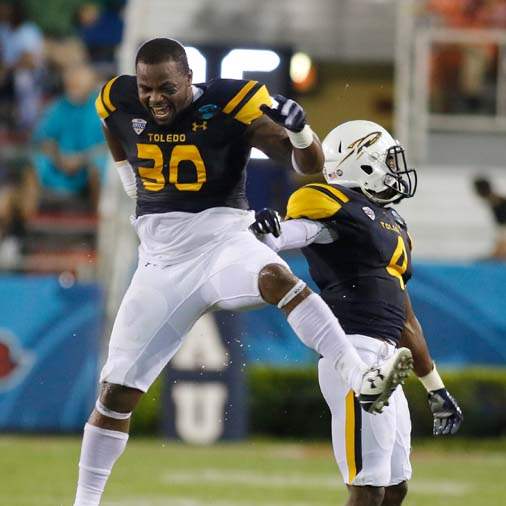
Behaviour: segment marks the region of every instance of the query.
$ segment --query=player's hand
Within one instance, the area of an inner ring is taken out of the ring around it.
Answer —
[[[454,398],[449,393],[444,387],[440,389],[429,392],[428,397],[429,406],[434,418],[433,433],[435,436],[444,435],[454,435],[459,429],[463,420],[463,415],[461,410]]]
[[[249,228],[254,234],[258,236],[267,234],[271,234],[275,237],[279,237],[281,233],[281,221],[278,212],[272,209],[268,208],[263,209],[255,213],[255,221],[251,224]]]
[[[275,122],[281,125],[288,130],[295,132],[300,132],[306,124],[306,120],[305,113],[302,107],[296,102],[281,95],[276,95],[274,98],[274,103],[272,108],[264,104],[260,106],[261,111],[268,116]]]

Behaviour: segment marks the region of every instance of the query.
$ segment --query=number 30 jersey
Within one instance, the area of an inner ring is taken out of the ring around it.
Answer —
[[[137,216],[174,211],[197,212],[214,207],[229,207],[243,209],[249,208],[245,192],[245,168],[249,159],[250,147],[244,135],[248,126],[261,115],[260,106],[264,104],[271,105],[271,100],[266,86],[255,81],[224,79],[219,79],[195,86],[203,91],[191,105],[179,114],[170,126],[158,125],[138,100],[136,76],[121,75],[105,83],[96,102],[97,112],[112,134],[119,140],[137,177]]]
[[[363,335],[398,342],[406,319],[404,288],[412,274],[411,261],[411,242],[405,222],[394,209],[380,206],[372,202],[361,193],[341,186],[322,184],[309,184],[292,193],[287,206],[287,219],[305,218],[321,222],[337,236],[334,242],[327,244],[311,244],[302,250],[308,262],[311,276],[320,289],[322,296],[339,320],[346,333]]]

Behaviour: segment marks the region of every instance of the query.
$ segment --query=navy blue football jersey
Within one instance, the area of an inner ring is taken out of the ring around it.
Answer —
[[[328,304],[347,334],[359,334],[397,342],[400,338],[406,317],[405,298],[404,294],[405,286],[412,274],[411,257],[411,242],[405,222],[393,208],[385,207],[373,203],[360,192],[336,185],[320,184],[309,184],[299,189],[290,196],[287,208],[287,219],[304,218],[320,221],[335,232],[337,239],[329,244],[312,244],[302,250],[308,262],[311,276],[320,289],[322,297]]]
[[[263,104],[271,105],[271,99],[265,85],[255,81],[227,79],[217,79],[197,86],[204,92],[168,126],[158,125],[138,100],[136,76],[120,75],[105,84],[96,102],[97,112],[113,135],[119,140],[137,177],[137,215],[175,211],[198,212],[209,208],[222,206],[244,209],[249,208],[245,192],[246,173],[245,169],[250,153],[250,147],[244,134],[249,125],[262,114],[259,107]]]

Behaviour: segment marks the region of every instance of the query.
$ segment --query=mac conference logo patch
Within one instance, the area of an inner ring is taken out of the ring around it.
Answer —
[[[144,131],[145,127],[146,127],[147,121],[143,119],[136,118],[131,120],[132,122],[132,127],[136,134],[139,135]]]

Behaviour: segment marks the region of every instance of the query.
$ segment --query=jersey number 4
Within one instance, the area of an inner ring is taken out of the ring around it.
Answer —
[[[179,191],[199,191],[206,181],[206,170],[205,165],[197,146],[193,145],[177,145],[172,149],[169,161],[169,184],[173,184]],[[164,162],[162,150],[157,144],[137,144],[137,155],[139,159],[152,160],[154,166],[150,167],[138,167],[139,175],[145,188],[150,191],[159,191],[165,188],[167,182],[163,170]],[[195,168],[196,174],[196,181],[191,183],[184,183],[178,182],[179,171],[181,162],[191,162]]]
[[[405,284],[403,279],[403,275],[406,271],[408,267],[408,257],[405,245],[403,238],[399,234],[396,247],[387,267],[386,268],[387,272],[392,276],[398,279],[400,284],[401,289],[404,290]]]

